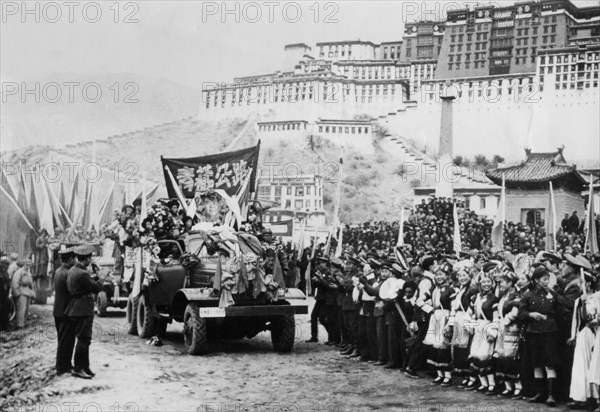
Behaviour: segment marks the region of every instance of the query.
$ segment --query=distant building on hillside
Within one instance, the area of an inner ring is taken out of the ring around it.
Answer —
[[[548,214],[549,198],[549,183],[552,182],[554,194],[557,219],[561,219],[564,214],[576,211],[581,219],[584,215],[585,208],[584,199],[581,194],[586,184],[585,180],[577,170],[575,165],[568,165],[563,155],[563,147],[552,153],[533,153],[530,149],[526,149],[526,160],[518,165],[487,170],[486,176],[496,184],[501,186],[504,175],[506,191],[506,220],[531,224],[546,220]]]
[[[258,199],[264,199],[272,201],[279,205],[279,208],[295,212],[312,213],[316,213],[323,212],[323,196],[322,177],[318,175],[295,175],[296,170],[292,168],[285,169],[290,176],[261,176],[258,181]]]
[[[568,0],[522,1],[506,7],[495,7],[491,4],[470,9],[452,10],[447,13],[446,29],[437,67],[436,78],[441,79],[534,72],[536,68],[536,59],[542,49],[564,48],[572,44],[597,42],[600,37],[600,6],[578,7]]]

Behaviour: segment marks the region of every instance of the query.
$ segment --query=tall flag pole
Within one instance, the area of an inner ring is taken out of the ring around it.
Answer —
[[[557,222],[555,201],[552,182],[550,180],[549,185],[549,204],[546,217],[546,251],[551,251],[556,249],[556,238]]]
[[[143,228],[143,221],[146,219],[147,215],[147,203],[146,201],[145,182],[142,174],[141,183],[142,190],[141,197],[141,210],[139,220],[139,225],[142,230]]]
[[[460,223],[458,217],[458,209],[456,201],[453,206],[453,215],[454,225],[453,242],[454,250],[458,256],[462,249],[462,245],[460,229]]]
[[[334,255],[336,258],[340,258],[342,254],[343,240],[343,225],[340,225],[339,228],[336,251]]]
[[[584,249],[584,251],[589,250],[592,255],[599,253],[599,248],[597,238],[596,226],[594,216],[594,200],[593,179],[593,175],[590,173],[589,193],[588,210],[586,216],[586,239]]]
[[[342,168],[343,164],[343,145],[341,148],[339,163],[339,173],[337,185],[336,190],[336,198],[335,202],[334,211],[333,224],[336,229],[340,224],[339,213],[341,198],[341,185],[343,177],[343,172]]]
[[[499,208],[495,219],[491,234],[492,246],[498,249],[503,249],[503,234],[505,215],[505,176],[503,173],[502,178],[502,185]]]
[[[396,246],[403,246],[404,244],[404,230],[403,225],[404,227],[405,214],[404,216],[405,210],[403,206],[401,209],[399,228],[399,230],[398,237]]]

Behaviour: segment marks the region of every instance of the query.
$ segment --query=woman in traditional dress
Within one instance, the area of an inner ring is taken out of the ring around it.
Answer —
[[[497,335],[497,326],[493,321],[493,313],[497,309],[498,299],[493,292],[494,286],[493,277],[491,273],[482,272],[480,273],[479,286],[479,293],[473,298],[470,310],[474,321],[474,329],[469,356],[470,366],[473,374],[478,376],[481,385],[476,390],[491,395],[495,393],[495,379],[492,370],[492,358],[495,342]],[[469,390],[475,389],[471,386],[465,389]]]
[[[568,404],[569,407],[577,408],[584,407],[586,402],[592,398],[592,385],[589,379],[588,369],[591,361],[595,338],[594,329],[598,308],[596,302],[588,292],[594,291],[594,277],[587,271],[584,276],[585,282],[585,288],[582,296],[575,301],[574,306],[571,330],[571,337],[567,343],[575,346],[569,396],[573,401]]]
[[[471,317],[469,313],[471,298],[477,294],[477,289],[473,288],[471,284],[471,273],[465,268],[461,268],[457,274],[458,287],[452,297],[451,312],[447,327],[451,330],[452,334],[451,345],[451,349],[453,368],[454,372],[466,376],[459,386],[464,387],[469,385],[476,386],[476,376],[469,376],[471,372],[468,359],[469,353],[469,345],[471,336],[470,331],[470,327]]]
[[[595,333],[594,346],[587,374],[589,383],[591,384],[592,394],[599,406],[595,410],[595,412],[600,412],[600,279],[597,279],[596,292],[591,296],[590,300],[595,308],[595,316],[588,324],[589,327],[595,329]]]
[[[536,396],[529,398],[529,402],[541,403],[545,402],[550,406],[555,406],[556,402],[553,396],[554,384],[556,377],[556,367],[561,364],[558,347],[559,343],[558,327],[556,319],[561,307],[559,301],[560,297],[552,290],[548,288],[550,278],[547,268],[540,266],[533,271],[531,289],[525,293],[519,304],[519,318],[527,323],[524,351],[534,370],[534,376],[537,386]]]
[[[500,299],[494,317],[499,326],[499,331],[496,343],[493,363],[496,376],[500,377],[504,380],[505,390],[497,396],[506,397],[511,397],[514,399],[521,399],[522,386],[519,378],[520,362],[519,349],[522,324],[518,318],[518,305],[521,297],[514,286],[518,279],[509,266],[503,265],[500,269],[500,274],[498,278]]]
[[[436,285],[432,293],[432,304],[434,311],[430,319],[427,334],[423,343],[428,346],[429,355],[427,362],[435,368],[438,376],[434,379],[433,384],[439,384],[443,386],[448,386],[452,385],[451,368],[452,361],[450,341],[451,335],[446,327],[449,319],[452,299],[453,289],[449,282],[449,277],[452,273],[452,267],[447,261],[440,265],[435,273],[435,277]]]

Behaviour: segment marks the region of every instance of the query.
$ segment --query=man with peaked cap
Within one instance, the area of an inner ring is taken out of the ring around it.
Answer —
[[[89,361],[89,347],[91,343],[94,314],[94,295],[98,293],[101,289],[101,285],[96,278],[93,278],[87,270],[88,266],[92,263],[92,255],[94,251],[94,247],[90,245],[75,246],[74,252],[77,261],[74,266],[69,269],[67,280],[68,291],[72,295],[72,299],[66,310],[66,314],[70,317],[77,340],[75,348],[73,376],[85,379],[91,379],[95,374],[91,371]]]
[[[317,274],[327,270],[328,259],[321,257],[316,257],[315,259],[317,266],[315,269],[315,275],[311,279],[311,283],[313,286],[315,299],[315,303],[311,315],[311,338],[306,341],[308,343],[314,343],[318,342],[318,324],[320,323],[328,330],[327,321],[327,311],[325,286]]]
[[[53,313],[57,334],[57,347],[55,370],[58,376],[71,371],[73,367],[71,362],[75,343],[75,337],[74,326],[71,322],[70,318],[64,313],[72,299],[67,283],[68,273],[75,263],[75,256],[73,248],[63,248],[59,253],[62,264],[56,271],[54,277],[55,299],[54,298]]]
[[[436,259],[432,256],[424,256],[420,265],[423,270],[423,275],[418,283],[418,295],[415,306],[415,311],[413,317],[413,321],[416,325],[418,329],[414,341],[409,361],[405,373],[409,377],[414,378],[418,378],[417,371],[424,366],[427,348],[423,342],[426,336],[430,317],[433,311],[431,303],[431,298],[435,283],[433,272],[437,265]]]
[[[330,262],[329,274],[325,276],[327,284],[326,298],[328,331],[329,335],[327,344],[339,346],[341,342],[341,334],[342,330],[341,315],[340,283],[338,279],[341,275],[341,271],[343,268],[343,263],[338,258],[333,258]]]
[[[388,261],[383,263],[390,270],[392,277],[384,281],[379,292],[379,296],[384,302],[384,326],[387,330],[387,364],[383,367],[387,369],[400,368],[402,365],[402,354],[401,347],[403,334],[402,329],[403,322],[397,309],[396,304],[402,296],[400,292],[405,282],[402,278],[407,269],[400,264],[392,261]]]
[[[350,341],[349,344],[342,354],[354,357],[359,356],[358,351],[358,322],[359,304],[354,302],[353,298],[354,282],[358,280],[358,268],[361,262],[353,256],[347,259],[341,284],[343,289],[342,306],[342,317],[344,327],[349,336]]]
[[[363,291],[361,299],[362,301],[361,311],[359,313],[359,333],[363,343],[359,345],[362,350],[361,355],[361,361],[371,361],[376,362],[378,359],[377,333],[375,313],[375,301],[378,294],[380,262],[376,254],[371,252],[367,253],[368,263],[363,269],[363,276],[358,279]]]

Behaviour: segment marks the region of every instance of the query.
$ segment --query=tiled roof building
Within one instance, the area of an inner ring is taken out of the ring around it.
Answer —
[[[546,218],[549,205],[549,196],[550,182],[552,182],[556,207],[557,219],[576,210],[579,216],[583,216],[584,208],[584,200],[581,194],[586,183],[585,179],[578,172],[575,165],[568,164],[563,155],[563,146],[555,152],[551,153],[533,153],[530,149],[526,149],[526,159],[519,164],[507,167],[501,167],[488,170],[485,175],[496,184],[501,186],[504,175],[506,191],[506,220],[511,221],[519,221],[523,223],[538,223]]]

